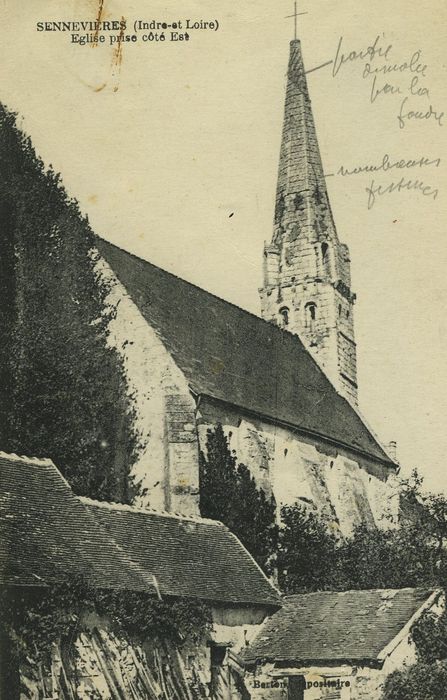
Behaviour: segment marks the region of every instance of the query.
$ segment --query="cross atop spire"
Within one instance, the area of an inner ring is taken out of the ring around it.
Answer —
[[[308,14],[307,12],[302,12],[298,13],[297,10],[297,1],[295,0],[294,5],[294,14],[288,16],[285,18],[294,18],[294,40],[297,40],[297,17],[301,15]]]

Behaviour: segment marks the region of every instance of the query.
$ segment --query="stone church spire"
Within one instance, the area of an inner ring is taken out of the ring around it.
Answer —
[[[354,337],[353,308],[355,297],[351,290],[349,249],[338,238],[328,197],[299,40],[291,40],[282,141],[281,146],[272,243],[264,248],[264,283],[260,291],[263,318],[297,334],[316,358],[338,390],[352,402],[357,404],[356,347]]]

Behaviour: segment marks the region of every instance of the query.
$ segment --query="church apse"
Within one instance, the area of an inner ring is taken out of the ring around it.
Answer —
[[[329,201],[317,139],[299,39],[291,41],[285,108],[276,197],[273,239],[264,249],[264,282],[260,292],[262,317],[292,333],[297,333],[339,391],[353,403],[357,403],[356,351],[353,311],[355,296],[351,290],[349,247],[339,241]]]

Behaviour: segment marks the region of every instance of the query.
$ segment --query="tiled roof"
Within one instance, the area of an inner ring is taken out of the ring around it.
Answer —
[[[162,596],[170,595],[188,597],[223,603],[260,605],[280,607],[281,602],[279,596],[250,555],[235,536],[223,525],[216,521],[145,510],[129,506],[102,503],[81,497],[82,503],[126,553],[138,566],[154,574]]]
[[[366,590],[341,592],[322,592],[289,596],[283,600],[283,608],[267,620],[250,647],[244,651],[245,663],[251,663],[257,660],[266,659],[277,662],[287,662],[296,666],[314,663],[369,661],[377,660],[380,653],[398,634],[434,592],[429,590],[408,588],[396,590]]]
[[[155,593],[152,577],[141,570],[125,556],[73,493],[69,486],[51,460],[35,459],[0,453],[0,583],[7,585],[48,585],[72,576],[83,576],[93,585],[100,588],[143,590]]]
[[[97,247],[146,320],[154,329],[186,377],[193,391],[228,403],[259,415],[286,423],[307,434],[317,435],[336,444],[347,446],[390,466],[395,466],[361,418],[345,398],[339,395],[297,336],[281,329],[238,307],[215,296],[97,237]]]

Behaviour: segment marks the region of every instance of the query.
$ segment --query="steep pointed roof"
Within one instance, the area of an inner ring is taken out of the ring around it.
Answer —
[[[313,227],[317,240],[320,233],[336,239],[336,233],[328,198],[324,174],[312,111],[302,54],[300,41],[296,39],[290,42],[290,55],[288,69],[286,97],[276,196],[274,243],[278,243],[286,227],[296,224],[302,229]],[[315,214],[323,218],[321,227],[315,227]]]
[[[148,323],[155,331],[186,377],[193,392],[219,400],[274,421],[288,424],[305,434],[319,437],[333,444],[347,447],[392,468],[396,466],[349,402],[339,394],[304,346],[300,338],[145,261],[98,237],[97,248]]]

